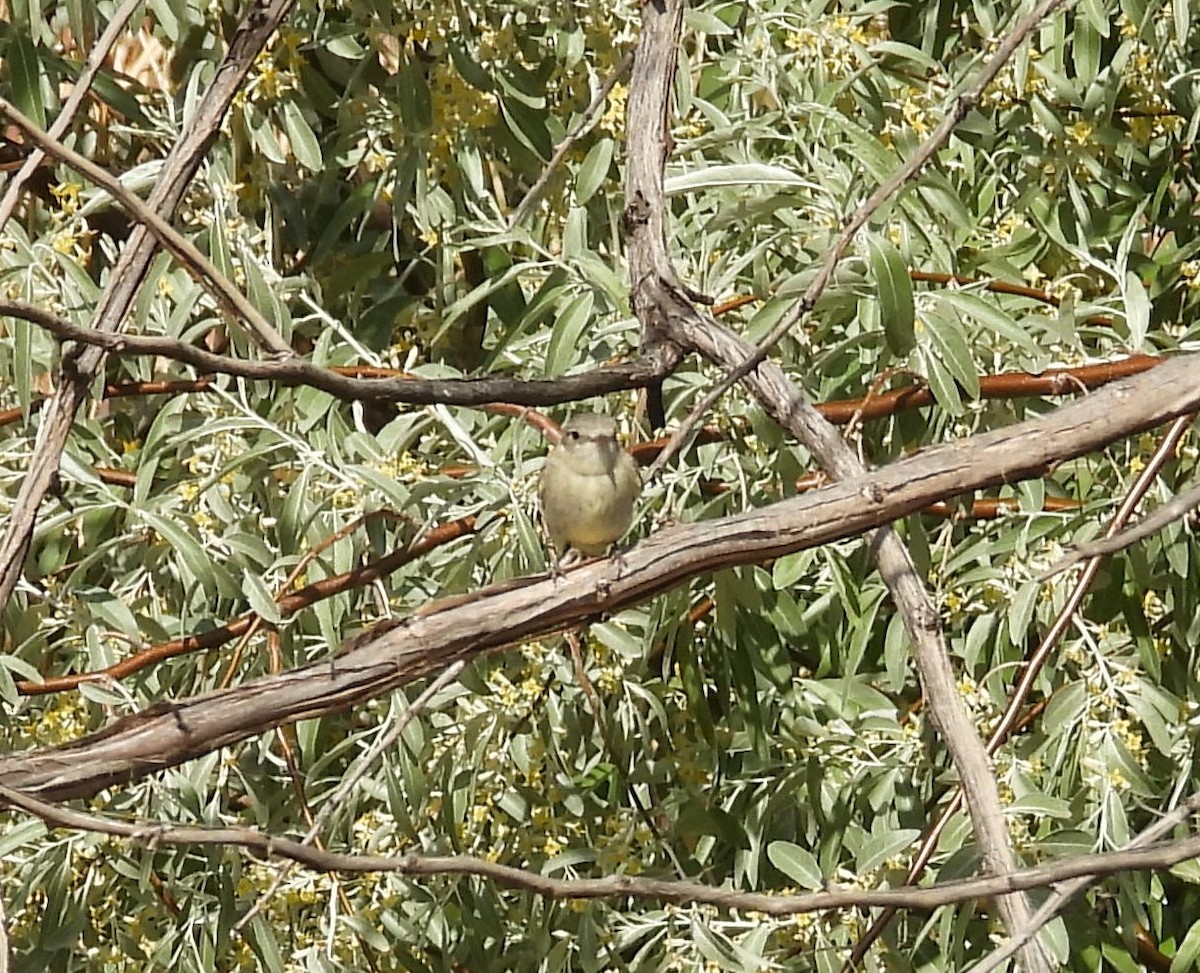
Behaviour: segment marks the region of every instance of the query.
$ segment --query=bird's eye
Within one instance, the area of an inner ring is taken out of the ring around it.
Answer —
[[[570,439],[577,441],[580,437],[580,433],[576,430],[570,430],[567,434]]]

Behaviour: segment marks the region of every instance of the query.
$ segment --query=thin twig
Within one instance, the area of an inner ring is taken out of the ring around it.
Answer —
[[[607,718],[599,696],[587,673],[582,651],[582,642],[578,631],[569,631],[563,634],[568,645],[576,677],[592,712],[593,718],[607,746],[609,743]],[[610,750],[615,758],[615,749],[610,746]]]
[[[167,357],[206,372],[271,381],[284,386],[311,386],[344,400],[487,406],[545,406],[647,385],[668,373],[675,363],[664,357],[644,357],[631,362],[552,379],[531,379],[496,376],[455,379],[418,379],[403,377],[357,378],[295,356],[269,360],[236,359],[214,353],[168,336],[118,334],[79,326],[43,308],[25,302],[0,300],[0,316],[10,316],[33,322],[63,340],[75,341],[113,353]]]
[[[813,309],[833,278],[833,274],[857,232],[873,214],[921,171],[948,139],[1015,51],[1046,17],[1067,0],[1043,0],[1034,10],[1020,21],[1004,39],[971,85],[955,98],[949,111],[929,136],[892,176],[876,188],[848,220],[843,230],[828,251],[818,272],[800,300],[795,303],[754,350],[724,376],[722,380],[693,407],[672,436],[667,446],[651,468],[654,473],[662,469],[679,450],[696,425],[703,421],[711,408],[722,395],[764,361],[772,348]]]
[[[1084,560],[1113,553],[1131,546],[1139,541],[1151,536],[1174,521],[1183,517],[1200,504],[1200,484],[1162,504],[1132,527],[1115,535],[1109,534],[1105,538],[1077,545],[1073,551],[1040,576],[1038,580],[1046,580]]]
[[[298,846],[306,849],[314,842],[332,815],[343,807],[345,800],[382,753],[394,746],[409,723],[426,707],[433,696],[455,679],[465,668],[466,660],[460,660],[442,671],[404,712],[398,718],[392,727],[378,739],[368,752],[344,778],[332,795],[325,800],[317,817]],[[268,888],[232,929],[238,933],[265,907],[291,872],[294,865],[290,863],[279,870]],[[293,862],[303,861],[295,856]]]
[[[1200,836],[1149,845],[1150,841],[1181,822],[1200,806],[1200,795],[1191,798],[1121,851],[1083,855],[1003,875],[953,881],[926,887],[905,886],[889,889],[839,889],[790,895],[743,892],[691,882],[616,875],[591,879],[560,879],[471,856],[372,856],[321,851],[303,843],[244,828],[183,827],[160,823],[118,821],[42,801],[18,790],[0,784],[0,801],[35,815],[53,827],[112,835],[155,846],[238,846],[264,857],[284,859],[316,870],[354,874],[393,872],[414,876],[475,875],[505,886],[559,899],[635,898],[682,904],[708,904],[722,909],[786,916],[830,910],[885,906],[926,911],[957,903],[1072,881],[1084,887],[1099,878],[1128,871],[1162,870],[1200,856]],[[986,973],[978,967],[971,973]]]
[[[1064,884],[1048,883],[1055,886],[1048,897],[1034,914],[1027,926],[1013,933],[1012,939],[999,948],[985,960],[970,968],[966,973],[988,973],[998,967],[1038,933],[1040,929],[1053,919],[1072,897],[1091,884],[1090,880],[1074,877]],[[1188,819],[1191,815],[1200,811],[1200,792],[1193,795],[1154,824],[1147,828],[1125,846],[1125,850],[1108,854],[1133,855]],[[1193,842],[1198,840],[1193,838],[1185,841]]]
[[[595,94],[579,119],[575,128],[566,135],[535,183],[517,206],[509,222],[509,230],[513,229],[521,223],[535,204],[539,201],[552,175],[578,139],[592,127],[596,115],[617,83],[629,70],[633,62],[633,55],[630,51],[622,59]]]
[[[142,0],[125,0],[114,14],[89,55],[82,71],[74,83],[72,91],[46,134],[57,141],[67,132],[94,79],[125,27],[132,14],[142,5]],[[22,187],[45,158],[46,153],[41,147],[35,147],[10,182],[0,203],[0,234],[16,206]]]
[[[151,207],[121,185],[120,181],[100,167],[39,128],[6,99],[0,96],[0,116],[7,116],[25,135],[48,155],[76,170],[110,194],[132,217],[140,222],[166,250],[173,254],[193,277],[210,295],[233,323],[246,326],[264,350],[283,356],[294,355],[291,347],[250,301],[231,283],[193,243],[181,234]]]

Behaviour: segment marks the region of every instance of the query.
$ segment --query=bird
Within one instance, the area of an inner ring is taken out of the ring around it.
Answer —
[[[609,417],[594,413],[583,413],[571,417],[563,426],[561,440],[548,456],[542,468],[539,492],[544,525],[561,563],[569,549],[585,556],[600,556],[627,532],[632,522],[636,503],[643,484],[636,462],[616,438],[617,424]]]

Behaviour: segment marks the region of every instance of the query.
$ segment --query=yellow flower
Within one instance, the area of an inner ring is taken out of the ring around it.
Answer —
[[[72,254],[75,250],[78,240],[74,232],[68,230],[64,230],[55,236],[52,240],[51,244],[54,250],[62,254],[67,255]]]
[[[597,126],[610,132],[618,132],[622,130],[625,118],[628,95],[628,87],[619,81],[613,87],[609,94],[606,109]]]
[[[79,206],[79,194],[82,188],[82,184],[77,182],[68,182],[50,186],[50,193],[58,203],[60,211],[64,214],[69,216],[74,214]]]
[[[1082,120],[1070,126],[1066,130],[1069,137],[1079,145],[1085,145],[1090,144],[1094,128],[1091,123]]]

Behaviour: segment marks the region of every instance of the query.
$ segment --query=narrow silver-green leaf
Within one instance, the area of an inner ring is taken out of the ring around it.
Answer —
[[[1151,314],[1151,304],[1145,288],[1138,276],[1131,271],[1125,277],[1125,308],[1127,325],[1129,330],[1129,345],[1134,350],[1142,349],[1149,329]]]
[[[1039,349],[1038,343],[1028,329],[1022,326],[1009,314],[1004,311],[997,298],[964,291],[947,290],[936,293],[935,304],[944,304],[971,318],[1000,337],[1004,338],[1031,354],[1037,353]]]
[[[818,890],[824,888],[824,878],[819,864],[810,851],[791,842],[778,840],[770,843],[767,848],[767,856],[773,865],[795,882],[799,887],[812,890]]]
[[[12,100],[19,110],[43,129],[47,128],[45,103],[42,88],[42,72],[37,50],[27,33],[19,29],[10,31],[7,53],[9,68]]]
[[[297,160],[309,170],[318,171],[323,167],[323,159],[320,144],[299,106],[294,101],[287,101],[283,107],[285,129],[291,144],[292,150]]]
[[[193,578],[201,584],[210,596],[216,596],[219,592],[218,578],[210,558],[198,541],[172,519],[149,510],[138,510],[138,514],[174,551]]]
[[[768,186],[797,188],[812,187],[811,183],[792,171],[781,166],[761,163],[744,163],[740,164],[719,164],[668,177],[664,182],[664,190],[668,196],[684,193],[733,186]]]
[[[933,311],[923,318],[923,335],[951,375],[958,382],[971,398],[977,398],[979,394],[979,376],[962,326],[955,317]]]
[[[911,352],[916,342],[914,331],[915,319],[915,302],[912,285],[904,260],[896,248],[887,239],[875,234],[867,236],[870,272],[875,284],[885,336],[890,350],[899,358]]]
[[[920,837],[920,831],[915,829],[897,829],[868,837],[863,843],[855,857],[858,873],[862,875],[869,874],[884,864],[890,859],[909,849]]]
[[[614,153],[614,141],[609,138],[603,138],[592,146],[580,167],[576,181],[576,201],[578,205],[583,205],[591,198],[607,177]]]
[[[278,606],[271,592],[261,577],[253,572],[246,572],[243,576],[243,591],[252,610],[256,613],[265,621],[273,625],[279,624],[282,620],[282,616]]]
[[[545,374],[556,375],[566,372],[580,357],[580,345],[581,337],[590,322],[594,304],[594,294],[590,289],[573,298],[559,315],[554,325],[545,361]]]
[[[924,366],[924,374],[933,395],[939,406],[952,415],[961,415],[964,410],[958,388],[940,358],[930,348],[921,348],[921,359]]]

